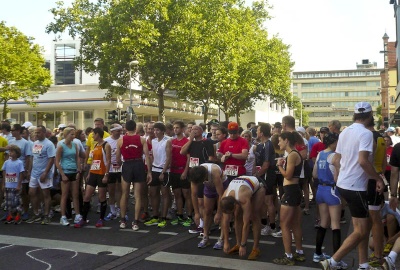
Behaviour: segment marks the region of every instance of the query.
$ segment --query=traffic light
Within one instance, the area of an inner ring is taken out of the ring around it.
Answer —
[[[120,116],[120,121],[122,122],[126,122],[127,120],[127,116],[128,112],[126,111],[121,111]]]
[[[115,110],[110,111],[106,112],[108,113],[108,121],[110,124],[113,123],[118,122],[118,112]]]

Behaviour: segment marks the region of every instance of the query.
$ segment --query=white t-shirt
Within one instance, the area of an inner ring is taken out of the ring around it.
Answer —
[[[366,191],[369,177],[367,173],[363,170],[358,161],[360,151],[369,151],[369,160],[372,161],[373,145],[373,136],[372,132],[365,128],[363,124],[357,123],[353,123],[340,134],[336,150],[337,153],[341,154],[340,166],[341,165],[337,183],[337,186],[344,189],[356,191]]]
[[[393,144],[391,145],[393,146],[398,143],[400,142],[400,137],[396,136],[397,135],[393,135],[389,137],[391,138]]]

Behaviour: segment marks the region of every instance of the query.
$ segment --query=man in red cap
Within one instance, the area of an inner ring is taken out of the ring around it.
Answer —
[[[220,158],[222,163],[224,163],[224,172],[227,177],[229,181],[239,176],[247,174],[244,165],[248,156],[249,150],[249,145],[246,139],[240,137],[239,130],[239,125],[235,122],[230,122],[228,125],[229,138],[223,141],[220,146],[217,153],[217,157]]]

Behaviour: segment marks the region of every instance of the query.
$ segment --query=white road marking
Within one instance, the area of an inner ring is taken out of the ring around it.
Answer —
[[[129,253],[134,252],[137,248],[118,246],[104,245],[67,241],[54,240],[23,237],[4,235],[0,235],[0,243],[5,244],[9,244],[23,246],[28,246],[40,248],[60,249],[64,249],[71,250],[78,252],[92,254],[96,255],[100,252],[112,252],[106,255],[123,256]]]
[[[78,254],[79,253],[73,250],[68,249],[54,248],[43,248],[41,249],[37,249],[26,252],[26,255],[30,257],[30,258],[34,260],[42,263],[48,265],[48,269],[47,267],[46,270],[50,270],[52,267],[53,266],[49,263],[42,260],[36,258],[32,255],[30,253],[38,251],[53,249],[72,252],[75,254],[71,257],[71,259],[77,256]]]
[[[106,227],[108,226],[100,227],[98,228],[92,225],[86,225],[81,228],[86,228],[102,230],[108,230],[113,228],[111,227]],[[57,222],[53,222],[48,225],[60,226],[63,226],[63,225]],[[74,224],[72,223],[71,222],[69,226],[65,226],[63,227],[67,227],[74,228]]]
[[[174,235],[174,236],[179,234],[175,232],[171,232],[161,231],[163,232],[158,232],[158,234],[170,235]]]
[[[283,270],[283,266],[265,262],[251,261],[239,259],[217,257],[197,255],[184,254],[180,254],[165,252],[158,252],[146,258],[145,260],[164,263],[169,263],[186,265],[190,265],[203,266],[217,268],[234,270],[253,269]],[[290,270],[300,270],[321,269],[319,268],[305,267],[297,266],[290,266]]]
[[[7,247],[12,247],[14,245],[6,245],[8,246],[0,247],[0,249],[9,248]]]

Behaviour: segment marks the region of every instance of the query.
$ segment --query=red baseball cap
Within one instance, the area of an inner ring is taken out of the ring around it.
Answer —
[[[234,122],[230,122],[228,125],[228,131],[237,131],[239,130],[239,126],[238,123]]]

